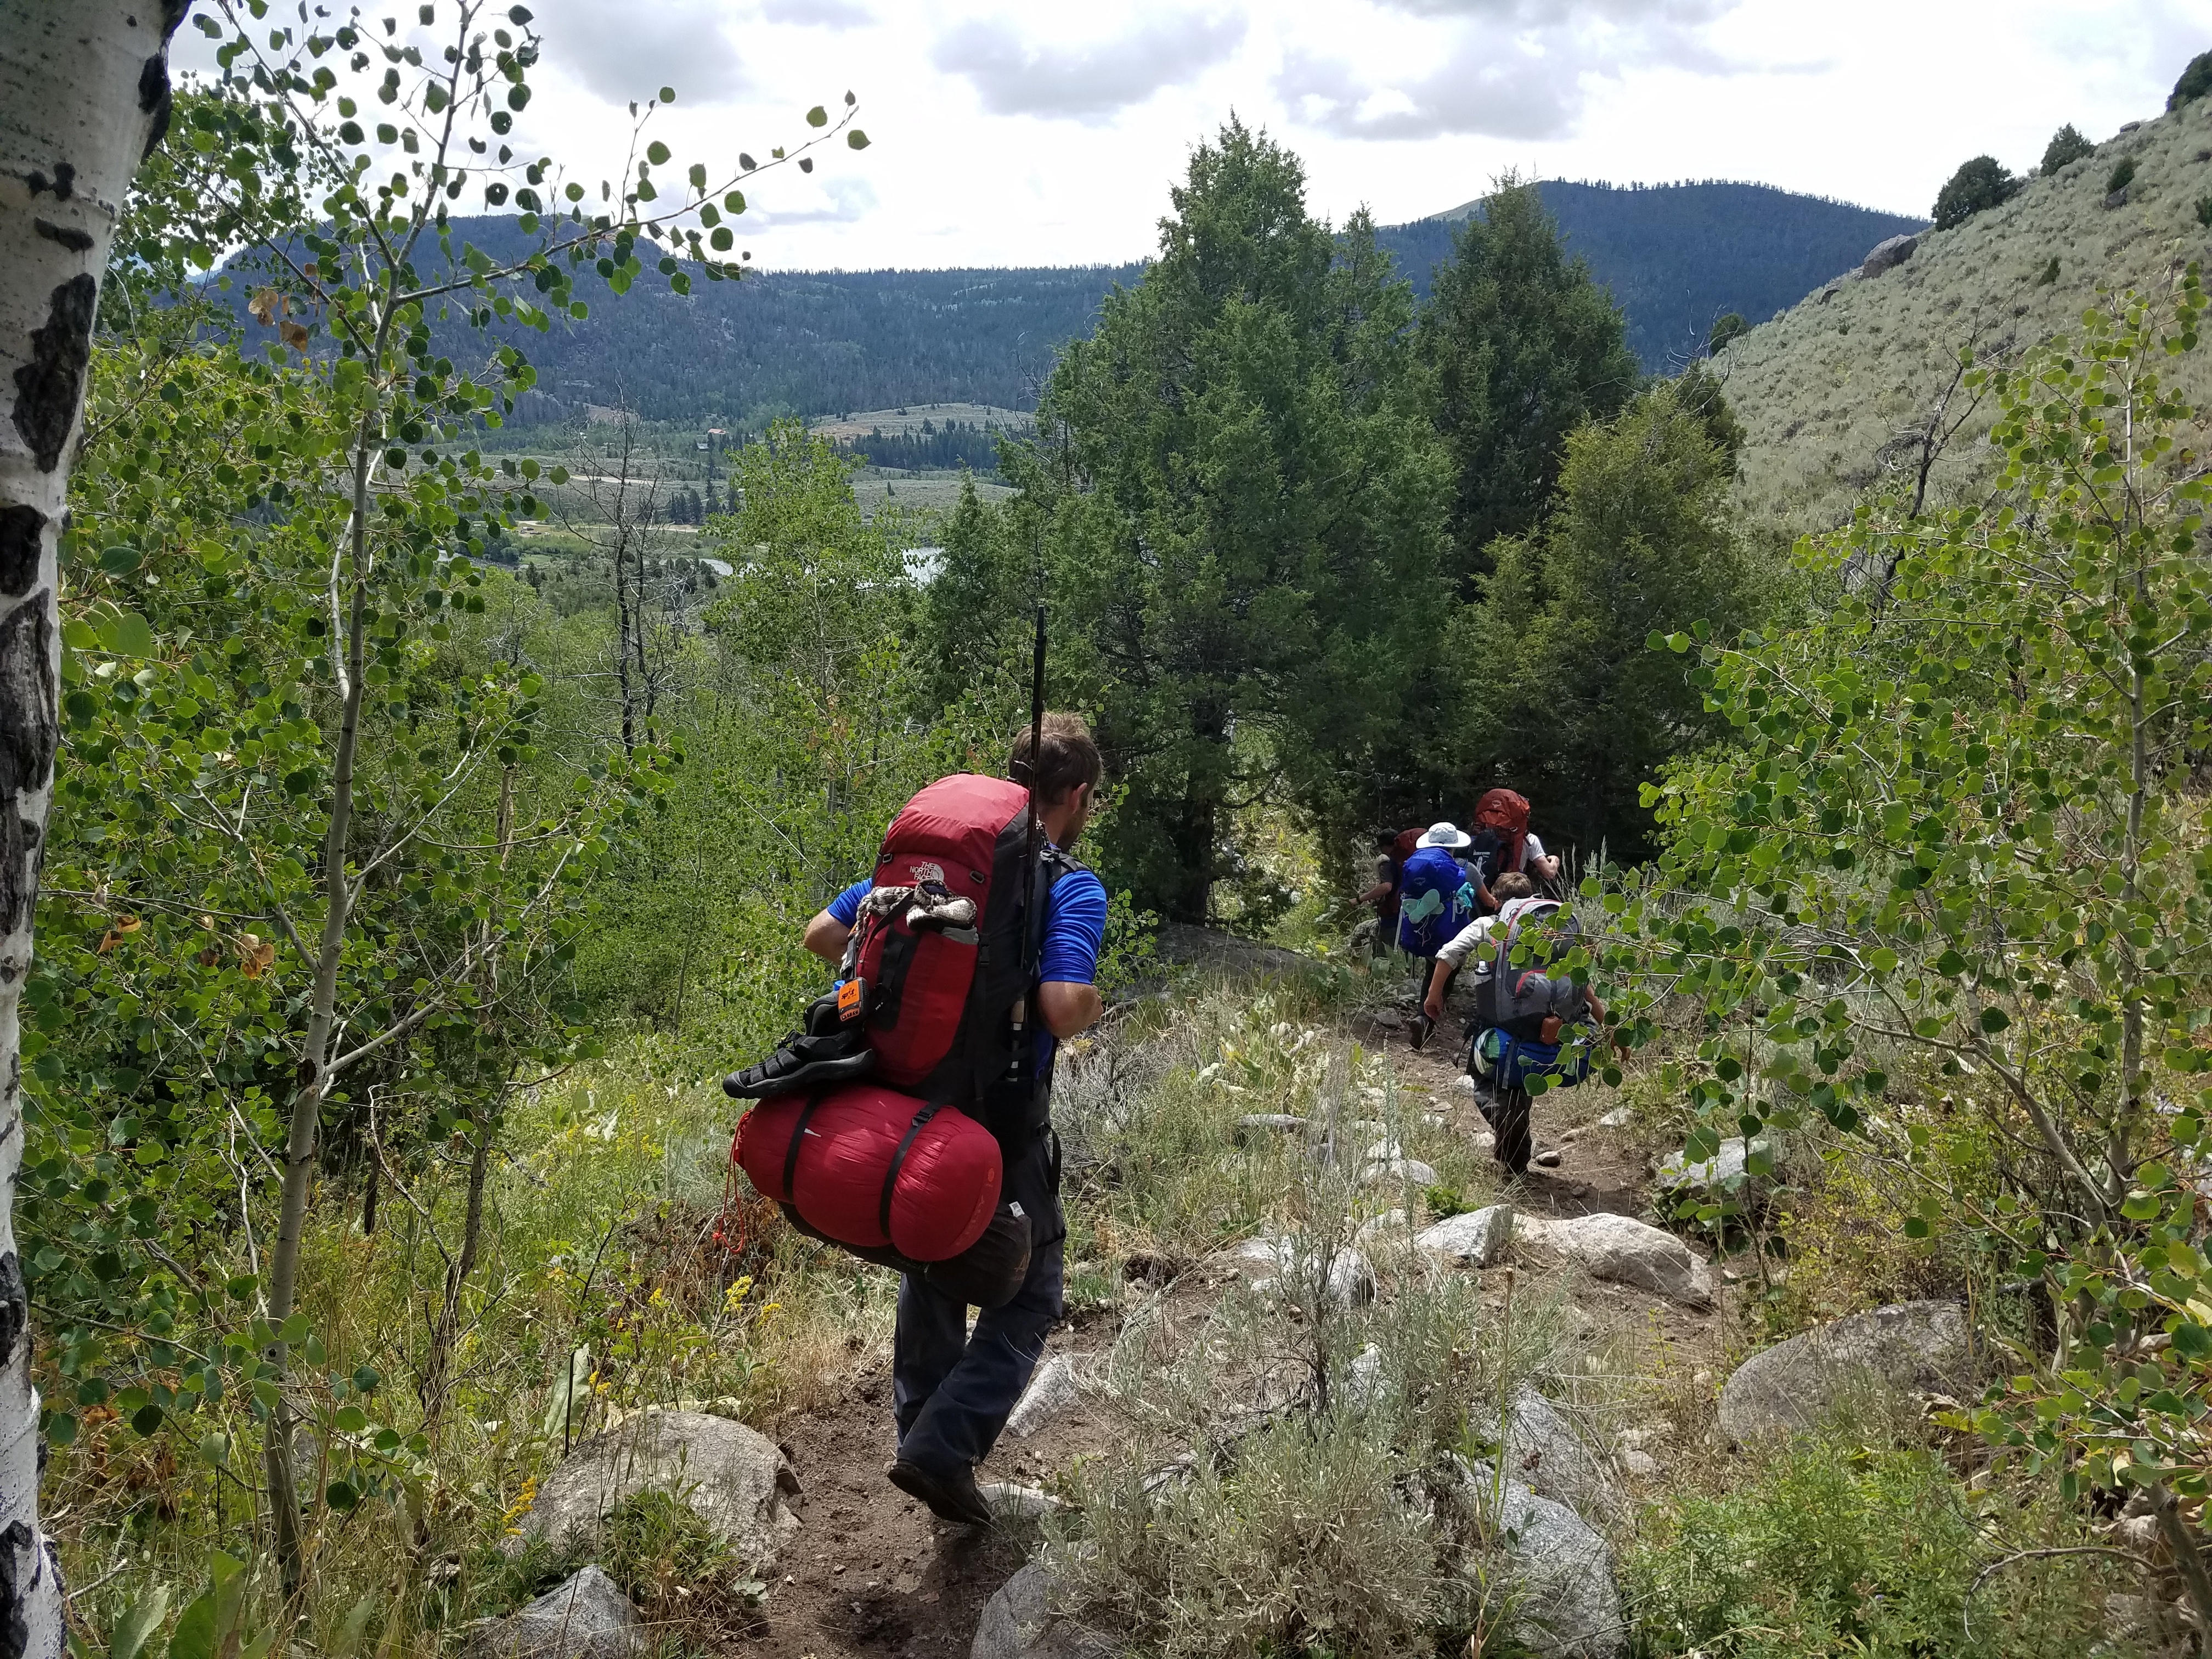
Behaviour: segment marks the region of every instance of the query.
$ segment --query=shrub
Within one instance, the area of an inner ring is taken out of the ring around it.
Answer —
[[[2107,195],[2114,194],[2126,189],[2136,176],[2137,167],[2134,158],[2124,158],[2117,164],[2109,176],[2106,186]]]
[[[2166,105],[2168,111],[2176,109],[2203,96],[2212,88],[2212,51],[2199,54],[2191,60],[2176,82]]]
[[[2041,162],[2040,172],[2045,177],[2054,175],[2070,162],[2094,153],[2095,146],[2069,123],[2057,131],[2046,149]]]
[[[2195,209],[2196,216],[2201,226],[2212,229],[2212,195],[2198,198]]]
[[[2002,204],[2019,189],[2021,181],[2014,178],[1992,157],[1985,155],[1971,159],[1958,169],[1940,192],[1933,209],[1935,229],[1955,228],[1981,211]]]
[[[2060,272],[2060,262],[2058,257],[2053,255],[2037,279],[2037,286],[2052,285],[2057,282]]]
[[[1750,326],[1741,313],[1731,312],[1720,316],[1712,325],[1707,343],[1708,356],[1716,356],[1735,339],[1749,331]]]
[[[1650,1516],[1623,1566],[1644,1654],[1726,1653],[1735,1659],[1818,1659],[1827,1655],[1942,1654],[1982,1659],[2049,1659],[2089,1651],[2097,1641],[2106,1589],[2134,1589],[2130,1574],[2095,1558],[2064,1557],[2020,1562],[1966,1601],[1976,1572],[2002,1550],[2043,1541],[2065,1527],[2047,1493],[1975,1492],[1966,1489],[1930,1450],[1865,1442],[1841,1431],[1781,1448],[1721,1495],[1680,1497]]]

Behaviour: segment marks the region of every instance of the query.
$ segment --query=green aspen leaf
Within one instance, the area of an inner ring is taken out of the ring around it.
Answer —
[[[745,199],[741,191],[733,189],[725,194],[722,204],[724,210],[732,215],[742,215],[746,210]]]
[[[118,576],[127,574],[137,569],[143,562],[143,556],[138,550],[125,544],[116,544],[104,549],[99,556],[99,564],[104,573]]]
[[[143,659],[151,656],[156,648],[153,630],[144,617],[135,612],[123,612],[103,623],[100,628],[101,644],[115,655]]]
[[[1993,1006],[1984,1008],[1979,1018],[1979,1024],[1984,1032],[1993,1035],[2006,1030],[2011,1023],[2008,1015],[2000,1008]]]
[[[65,1410],[58,1410],[51,1413],[46,1425],[46,1438],[52,1445],[65,1447],[74,1443],[77,1436],[79,1423],[75,1414]]]
[[[331,1481],[327,1487],[325,1496],[331,1507],[342,1512],[349,1511],[358,1504],[360,1494],[348,1480],[341,1479]]]
[[[664,105],[672,105],[676,100],[676,90],[672,87],[665,86],[659,89],[659,102]]]
[[[829,118],[826,109],[817,105],[808,111],[805,118],[811,127],[819,128],[828,125]]]
[[[158,1431],[166,1418],[163,1410],[159,1405],[149,1402],[134,1413],[131,1420],[133,1429],[143,1437],[149,1437]]]
[[[647,144],[647,157],[653,166],[665,165],[671,158],[672,153],[665,143],[656,140]]]
[[[690,167],[688,173],[689,180],[695,192],[702,194],[707,185],[707,170],[703,164],[695,163]]]
[[[342,1407],[335,1413],[333,1420],[336,1427],[342,1432],[351,1433],[360,1432],[367,1427],[368,1420],[365,1413],[357,1407],[349,1405]]]
[[[847,141],[848,147],[855,151],[865,149],[869,146],[870,141],[864,131],[855,128],[848,131]]]
[[[2131,1193],[2122,1206],[2122,1212],[2129,1220],[2147,1221],[2155,1218],[2160,1209],[2160,1201],[2154,1194],[2138,1189]]]
[[[81,617],[71,618],[63,625],[62,635],[64,644],[73,651],[90,651],[99,648],[100,641],[97,632],[89,622]]]

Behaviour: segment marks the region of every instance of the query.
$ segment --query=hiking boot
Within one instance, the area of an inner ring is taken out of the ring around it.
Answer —
[[[1428,1036],[1434,1028],[1434,1023],[1424,1014],[1417,1017],[1412,1025],[1409,1035],[1409,1047],[1413,1053],[1422,1052]]]
[[[888,1479],[900,1490],[925,1504],[939,1519],[974,1526],[991,1526],[994,1515],[978,1488],[971,1468],[963,1468],[955,1474],[939,1474],[902,1457],[893,1460],[886,1472]]]

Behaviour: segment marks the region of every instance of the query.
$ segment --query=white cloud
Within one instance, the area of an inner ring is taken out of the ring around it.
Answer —
[[[1233,54],[1245,37],[1249,22],[1243,15],[1185,12],[1152,15],[1119,35],[1093,43],[1024,40],[1005,21],[979,19],[955,26],[939,36],[931,56],[938,70],[965,77],[974,87],[986,111],[997,115],[1031,115],[1095,121],[1146,101],[1164,88],[1185,84]]]
[[[864,27],[876,21],[873,12],[854,0],[762,0],[761,16],[770,23],[842,29]]]
[[[723,106],[742,96],[751,86],[744,58],[724,28],[731,10],[725,0],[654,0],[649,4],[609,4],[604,0],[537,0],[535,26],[545,42],[547,66],[574,78],[591,94],[612,105],[652,99],[663,86],[673,87],[684,105]]]
[[[1423,31],[1422,50],[1407,51],[1395,40],[1386,68],[1364,70],[1358,61],[1304,47],[1286,52],[1275,87],[1296,119],[1322,131],[1352,138],[1417,139],[1458,133],[1526,140],[1557,139],[1574,131],[1595,80],[1656,68],[1683,69],[1715,76],[1732,67],[1707,41],[1707,30],[1742,0],[1382,0],[1385,9],[1441,22]]]

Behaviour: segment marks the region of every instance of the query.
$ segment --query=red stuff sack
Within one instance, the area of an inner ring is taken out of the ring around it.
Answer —
[[[869,1081],[822,1092],[775,1097],[755,1106],[739,1124],[737,1161],[762,1195],[791,1206],[809,1228],[833,1242],[861,1249],[890,1249],[915,1263],[945,1261],[973,1246],[993,1220],[1004,1176],[999,1141],[979,1121],[952,1107],[934,1107]]]

